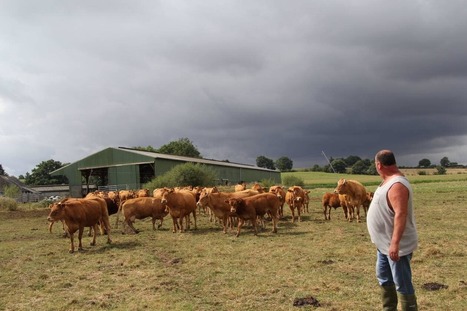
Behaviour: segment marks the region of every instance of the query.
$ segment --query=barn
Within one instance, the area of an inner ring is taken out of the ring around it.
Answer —
[[[153,178],[164,174],[177,165],[185,163],[199,163],[207,166],[216,172],[218,179],[215,183],[222,184],[233,184],[240,181],[251,182],[269,179],[277,183],[281,182],[280,172],[250,165],[216,160],[169,155],[123,147],[109,147],[52,172],[51,176],[62,175],[68,177],[71,197],[79,197],[89,191],[89,186],[95,184],[102,189],[114,190],[129,189],[139,189]]]

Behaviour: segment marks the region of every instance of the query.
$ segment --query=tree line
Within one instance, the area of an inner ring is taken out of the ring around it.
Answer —
[[[359,156],[351,155],[344,158],[330,158],[328,164],[321,166],[317,164],[302,170],[309,171],[337,173],[364,174],[373,175],[377,174],[374,162],[374,159],[363,159]],[[68,164],[51,159],[40,163],[33,169],[31,173],[27,172],[25,176],[21,175],[17,177],[27,185],[39,185],[68,184],[68,179],[64,176],[51,176],[50,173]],[[175,141],[172,141],[158,148],[150,146],[143,147],[139,146],[132,148],[139,150],[174,155],[198,158],[203,158],[197,147],[193,143],[189,138],[181,138]],[[269,158],[263,155],[256,157],[256,165],[259,167],[286,172],[293,170],[293,160],[286,156],[283,156],[275,160]],[[446,174],[446,168],[459,167],[465,167],[455,162],[449,161],[448,157],[444,157],[440,160],[439,165],[434,164],[428,159],[424,158],[419,161],[418,168],[436,168],[439,174]],[[0,175],[7,175],[1,164],[0,165]],[[228,160],[221,160],[227,162],[231,162]]]

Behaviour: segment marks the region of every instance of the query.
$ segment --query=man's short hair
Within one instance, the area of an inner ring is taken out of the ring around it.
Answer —
[[[388,150],[382,150],[378,152],[376,156],[376,160],[385,166],[391,166],[396,164],[396,160],[393,152]]]

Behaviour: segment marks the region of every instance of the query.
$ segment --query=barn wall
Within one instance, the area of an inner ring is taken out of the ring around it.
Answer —
[[[249,182],[260,181],[264,179],[271,179],[277,184],[281,183],[281,179],[280,172],[273,171],[259,170],[252,167],[251,169],[246,168],[232,167],[217,165],[203,164],[216,172],[218,177],[219,182],[228,180],[229,184],[235,184],[241,181]],[[155,175],[156,177],[164,174],[172,169],[176,165],[184,164],[185,162],[157,158],[155,162]]]

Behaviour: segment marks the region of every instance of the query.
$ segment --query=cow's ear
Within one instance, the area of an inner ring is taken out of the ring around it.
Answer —
[[[219,192],[217,187],[215,185],[212,189],[211,193],[218,193]]]

